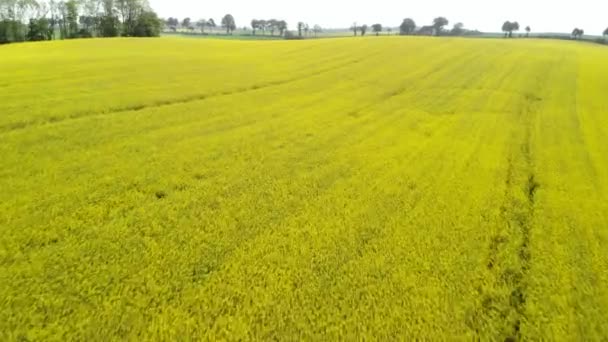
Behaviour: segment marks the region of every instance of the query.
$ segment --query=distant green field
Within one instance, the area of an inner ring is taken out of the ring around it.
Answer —
[[[206,39],[96,39],[0,45],[0,340],[112,341],[117,340],[383,340],[471,340],[494,341],[539,340],[599,341],[608,339],[608,85],[608,50],[603,46],[553,40],[373,37],[294,41],[238,41]]]

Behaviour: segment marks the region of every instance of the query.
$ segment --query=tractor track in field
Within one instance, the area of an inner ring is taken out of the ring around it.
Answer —
[[[353,118],[359,118],[364,111],[375,107],[380,103],[393,100],[407,93],[407,92],[416,88],[416,84],[412,80],[420,78],[425,79],[434,74],[441,72],[443,72],[450,67],[447,62],[449,58],[441,59],[439,66],[428,70],[421,70],[414,74],[407,75],[401,85],[383,94],[374,102],[364,106],[348,111],[346,115]],[[465,58],[464,57],[461,63],[463,65],[475,60],[478,56],[476,52],[473,52]],[[458,65],[457,67],[451,67],[454,69],[458,69]]]
[[[521,327],[526,318],[527,281],[532,255],[529,247],[530,241],[530,234],[533,224],[536,195],[540,187],[535,174],[532,152],[532,123],[535,116],[535,103],[542,100],[535,97],[524,97],[525,106],[520,114],[520,130],[513,135],[521,143],[512,148],[507,158],[507,169],[504,185],[504,197],[499,216],[502,227],[497,230],[490,239],[486,268],[490,276],[490,287],[479,286],[480,303],[467,318],[467,325],[478,333],[488,328],[494,333],[493,340],[512,341],[522,340]]]
[[[156,108],[207,100],[226,96],[237,95],[289,84],[305,80],[348,67],[362,62],[369,59],[370,55],[365,58],[352,59],[339,65],[320,69],[312,73],[301,76],[295,77],[263,83],[255,84],[245,87],[213,93],[202,94],[179,98],[162,100],[147,104],[137,104],[120,107],[111,108],[107,110],[79,112],[63,117],[50,117],[44,120],[21,121],[0,125],[0,134],[8,133],[14,131],[25,129],[34,126],[38,126],[56,124],[72,120],[130,112],[136,112],[152,108]],[[371,54],[372,57],[379,54]]]

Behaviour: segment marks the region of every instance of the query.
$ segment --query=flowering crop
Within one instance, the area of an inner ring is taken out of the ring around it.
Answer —
[[[445,39],[394,37],[294,41],[235,41],[174,39],[97,39],[0,46],[0,340],[230,339],[331,340],[460,339],[505,340],[532,339],[602,340],[608,337],[608,220],[608,96],[608,50],[595,45],[543,40]]]

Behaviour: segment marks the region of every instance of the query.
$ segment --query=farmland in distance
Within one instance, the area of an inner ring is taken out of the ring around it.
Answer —
[[[608,233],[607,229],[608,195],[608,49],[601,46],[544,40],[458,39],[373,37],[296,41],[245,41],[178,39],[97,39],[0,46],[0,340],[226,339],[424,339],[479,338],[483,340],[553,339],[598,340],[608,338]]]

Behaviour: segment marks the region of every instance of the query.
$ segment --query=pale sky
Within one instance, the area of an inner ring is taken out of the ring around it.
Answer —
[[[405,17],[412,17],[418,26],[431,24],[433,17],[446,16],[450,22],[450,27],[457,22],[463,22],[466,28],[490,32],[499,32],[505,20],[518,21],[522,29],[529,24],[534,32],[570,32],[576,27],[584,29],[587,34],[601,35],[608,24],[608,0],[577,0],[573,1],[555,0],[514,0],[508,1],[486,0],[423,0],[416,1],[396,0],[355,1],[339,0],[219,0],[214,1],[196,0],[149,0],[152,7],[162,18],[173,17],[183,18],[188,16],[194,21],[201,18],[213,18],[219,24],[221,17],[228,12],[234,16],[238,27],[249,26],[252,19],[282,19],[287,21],[290,29],[294,29],[298,21],[306,22],[311,26],[318,24],[325,28],[349,28],[353,22],[371,25],[378,22],[385,26],[397,27]]]

